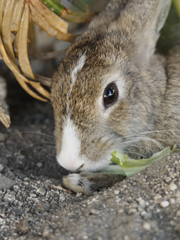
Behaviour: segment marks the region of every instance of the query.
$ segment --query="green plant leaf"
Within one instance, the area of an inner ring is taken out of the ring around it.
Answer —
[[[102,170],[103,172],[107,172],[113,174],[122,174],[127,176],[128,177],[138,173],[150,165],[158,161],[164,157],[172,153],[180,151],[179,149],[175,149],[175,146],[171,151],[171,148],[169,146],[161,151],[154,154],[148,159],[139,159],[141,160],[130,159],[128,156],[121,153],[117,151],[115,151],[111,154],[112,156],[113,157],[109,160],[119,165],[118,167],[117,165],[115,166],[111,165],[107,167]]]
[[[180,0],[173,0],[174,5],[177,11],[179,17],[180,19]]]

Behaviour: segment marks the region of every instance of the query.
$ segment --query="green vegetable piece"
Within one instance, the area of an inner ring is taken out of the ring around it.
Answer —
[[[161,151],[152,155],[149,159],[139,159],[141,160],[130,159],[128,156],[116,151],[111,154],[112,156],[113,157],[109,160],[119,165],[122,168],[119,170],[119,174],[122,174],[122,169],[126,176],[129,177],[140,172],[140,171],[144,169],[153,163],[157,162],[158,161],[169,154],[174,152],[178,152],[179,150],[180,149],[175,149],[175,147],[171,150],[169,146]],[[114,174],[118,174],[117,168],[116,169],[116,173]],[[106,168],[106,172],[107,170],[109,168]]]

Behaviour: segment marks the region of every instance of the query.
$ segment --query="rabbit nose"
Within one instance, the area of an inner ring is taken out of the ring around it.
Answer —
[[[72,120],[68,117],[65,122],[63,128],[62,136],[61,147],[60,152],[57,153],[57,160],[61,166],[67,169],[67,170],[74,171],[82,170],[82,167],[85,162],[86,158],[81,154],[81,140],[80,140],[78,135],[77,128],[74,124]]]
[[[76,170],[82,170],[80,169],[84,166],[84,162],[83,164]]]
[[[79,158],[80,159],[66,158],[61,158],[61,156],[58,156],[57,159],[58,163],[64,168],[70,171],[77,171],[82,170],[80,169],[84,166],[84,162],[83,160]]]

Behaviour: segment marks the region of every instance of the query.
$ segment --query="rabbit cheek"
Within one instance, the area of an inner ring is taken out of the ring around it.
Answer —
[[[80,170],[80,169],[83,165],[85,161],[85,160],[81,155],[80,157],[81,143],[78,137],[77,131],[74,124],[73,125],[73,121],[68,117],[64,126],[63,125],[62,137],[62,141],[60,153],[57,156],[57,160],[60,165],[68,170],[73,171],[75,171]]]

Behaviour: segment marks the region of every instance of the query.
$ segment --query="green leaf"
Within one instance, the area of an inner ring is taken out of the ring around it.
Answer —
[[[180,0],[173,0],[174,5],[176,9],[180,19]]]
[[[171,153],[178,152],[180,151],[179,149],[175,149],[175,147],[171,150],[169,146],[161,151],[152,155],[149,159],[139,159],[141,160],[130,159],[128,156],[116,151],[111,154],[112,156],[113,157],[109,160],[111,161],[119,165],[120,166],[113,166],[111,165],[103,169],[102,171],[114,174],[124,174],[128,177],[138,173],[153,163],[157,162],[158,161]]]

